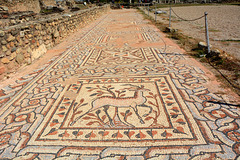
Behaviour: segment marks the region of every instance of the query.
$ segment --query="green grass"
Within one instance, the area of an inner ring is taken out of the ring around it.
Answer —
[[[220,32],[220,30],[215,29],[211,29],[210,27],[209,32]]]
[[[195,51],[192,53],[192,57],[193,56],[197,58],[201,58],[205,56],[206,54],[204,51],[197,48],[192,50]]]
[[[53,9],[44,9],[39,12],[41,13],[48,14],[49,13],[53,13]]]
[[[229,39],[225,40],[219,40],[222,42],[240,42],[240,40],[236,40]]]
[[[83,4],[77,4],[76,6],[80,8],[80,10],[88,9],[88,6],[86,6]]]
[[[226,5],[235,5],[240,6],[240,2],[236,2],[232,3],[226,3]]]

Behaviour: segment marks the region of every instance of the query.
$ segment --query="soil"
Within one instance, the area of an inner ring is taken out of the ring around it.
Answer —
[[[224,51],[231,55],[240,60],[240,56],[239,52],[240,46],[240,29],[239,31],[240,25],[240,6],[234,5],[213,5],[209,6],[196,6],[176,7],[172,7],[174,12],[180,17],[184,19],[191,20],[203,16],[205,11],[208,13],[207,17],[208,23],[210,42],[211,45]],[[200,39],[205,42],[205,22],[204,18],[196,21],[186,21],[180,20],[172,11],[172,22],[171,24],[173,28],[180,30],[183,34],[196,39]],[[168,14],[163,15],[159,15],[164,19],[157,18],[159,19],[157,20],[167,24],[169,23],[168,18]],[[160,9],[168,12],[169,8],[162,8]]]
[[[215,62],[207,63],[201,63],[209,70],[221,81],[224,87],[229,87],[236,93],[240,96],[240,88],[239,90],[240,78],[239,74],[240,72],[240,56],[239,52],[240,44],[240,30],[238,29],[240,26],[239,16],[240,14],[240,6],[220,5],[212,5],[210,6],[194,6],[176,7],[172,7],[174,12],[182,18],[190,20],[195,19],[204,15],[204,12],[208,12],[208,20],[210,35],[210,44],[215,48],[220,49],[222,59]],[[192,54],[191,52],[199,41],[205,41],[205,24],[204,17],[196,21],[186,21],[180,20],[172,11],[172,16],[171,27],[178,31],[177,33],[178,35],[177,40],[172,39],[177,43],[189,53]],[[169,14],[161,14],[157,16],[157,20],[161,24],[157,23],[161,29],[165,30],[164,26],[169,26]],[[210,62],[205,58],[200,58],[199,61],[204,62]],[[161,8],[160,10],[169,12],[169,8]],[[155,18],[154,12],[150,12],[150,15]],[[222,65],[217,63],[223,61]],[[145,14],[148,14],[147,10],[145,10]],[[179,37],[179,33],[184,36]],[[173,36],[170,33],[169,37]],[[212,61],[212,58],[209,60]]]

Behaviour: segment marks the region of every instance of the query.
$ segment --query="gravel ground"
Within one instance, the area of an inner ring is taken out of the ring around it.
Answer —
[[[210,43],[214,46],[225,51],[240,60],[240,52],[239,54],[240,46],[240,6],[226,5],[217,5],[213,6],[197,6],[177,7],[173,7],[173,9],[177,15],[185,19],[194,19],[203,16],[204,12],[208,12],[208,23],[210,34],[209,32],[210,39]],[[201,20],[187,22],[179,19],[172,13],[173,18],[172,19],[172,27],[181,30],[184,34],[194,38],[198,38],[204,40],[205,40],[205,25],[204,18],[200,19]],[[159,15],[163,18],[158,18],[158,20],[168,24],[167,17],[168,19],[168,15]],[[165,10],[168,14],[169,8],[161,8],[161,10]]]

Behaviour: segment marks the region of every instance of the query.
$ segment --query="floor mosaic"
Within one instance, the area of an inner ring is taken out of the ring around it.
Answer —
[[[92,159],[132,159],[137,160],[148,159],[238,159],[240,154],[240,118],[239,106],[226,103],[219,103],[224,99],[212,93],[203,85],[209,81],[204,70],[188,63],[192,59],[184,55],[183,51],[175,44],[169,41],[165,36],[134,10],[120,10],[111,12],[92,24],[79,38],[79,42],[60,56],[52,60],[41,69],[22,78],[18,86],[2,88],[0,100],[1,107],[0,114],[0,158],[11,159]]]

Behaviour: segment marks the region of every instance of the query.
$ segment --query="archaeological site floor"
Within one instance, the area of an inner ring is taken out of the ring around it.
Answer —
[[[54,57],[46,64],[17,80],[16,84],[3,87],[0,93],[0,158],[11,159],[62,159],[106,159],[110,160],[131,159],[137,160],[150,159],[239,159],[240,149],[240,134],[239,130],[240,122],[239,98],[229,90],[222,88],[213,75],[197,61],[185,54],[181,48],[167,37],[134,9],[113,10],[88,26],[82,29],[75,44],[60,55]]]

